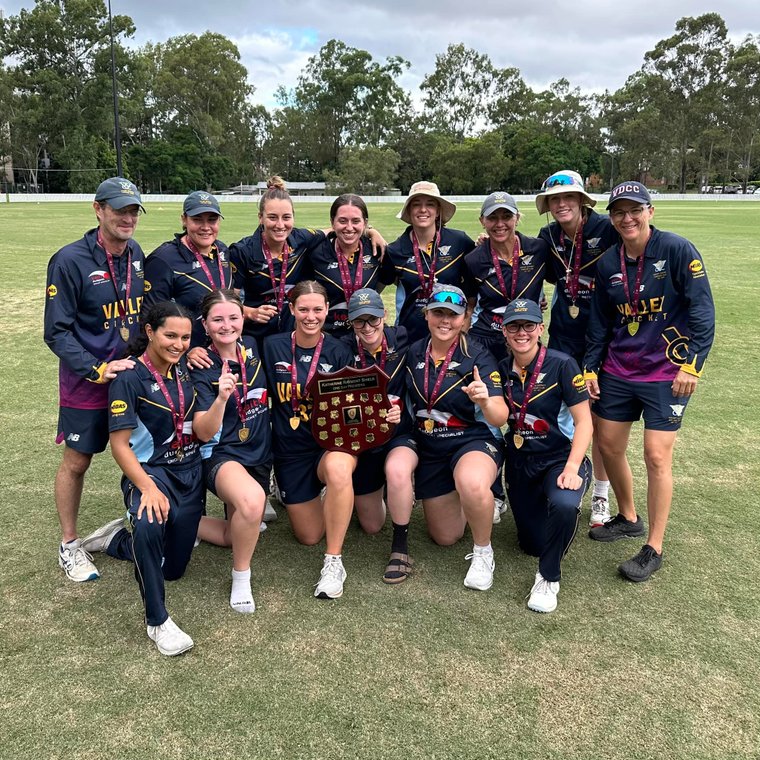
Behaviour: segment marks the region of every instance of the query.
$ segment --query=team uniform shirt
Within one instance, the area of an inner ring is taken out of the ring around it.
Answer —
[[[255,308],[264,305],[277,305],[279,286],[282,275],[282,260],[274,257],[272,262],[277,286],[273,286],[268,265],[262,249],[262,229],[260,225],[253,234],[231,245],[229,251],[234,277],[234,288],[243,290],[241,294],[245,306]],[[325,234],[318,230],[294,228],[288,236],[287,241],[289,249],[283,306],[279,318],[274,317],[266,323],[254,323],[250,320],[245,320],[244,333],[255,337],[259,340],[268,335],[292,330],[295,325],[288,305],[287,294],[300,281],[313,278],[309,255],[310,251],[325,240]]]
[[[587,334],[587,350],[584,364],[587,377],[597,376],[600,369],[627,381],[671,381],[681,369],[692,375],[700,375],[714,338],[715,312],[711,291],[702,257],[692,243],[680,236],[651,227],[651,235],[646,246],[636,319],[632,314],[630,293],[635,288],[637,260],[625,259],[629,293],[625,292],[620,263],[620,246],[611,247],[598,262],[593,299]],[[632,336],[628,326],[630,322],[638,322],[638,330]]]
[[[315,279],[327,289],[329,305],[327,318],[324,325],[324,331],[339,338],[352,331],[348,319],[347,296],[343,287],[336,251],[334,237],[330,236],[311,252],[310,257]],[[372,254],[372,244],[368,238],[361,237],[361,250],[351,256],[347,256],[349,277],[353,289],[357,274],[357,267],[362,267],[361,283],[354,289],[367,288],[377,290],[380,284],[379,275],[380,261]]]
[[[182,440],[178,441],[172,412],[161,389],[146,366],[137,357],[131,357],[135,362],[134,368],[120,372],[109,386],[109,432],[127,429],[132,431],[130,438],[130,447],[142,466],[153,467],[173,466],[182,469],[200,466],[200,445],[192,430],[192,420],[196,408],[194,388],[183,360],[172,368],[168,377],[164,377],[164,382],[176,410],[180,410],[176,376],[180,379],[184,395],[185,410],[183,419]]]
[[[129,340],[139,334],[139,318],[144,292],[144,254],[139,245],[130,239],[124,254],[112,258],[119,290],[118,294],[110,273],[105,252],[97,243],[97,227],[87,232],[83,238],[62,248],[49,260],[44,320],[44,340],[59,359],[60,406],[81,409],[105,409],[108,405],[108,384],[99,383],[107,362],[122,357],[128,343],[119,334],[124,325],[129,331]],[[129,262],[132,268],[129,298],[125,304],[125,325],[120,316],[118,299],[124,304]]]
[[[210,280],[192,251],[180,241],[185,233],[177,233],[174,240],[162,244],[148,256],[145,262],[145,292],[144,307],[163,301],[171,300],[186,308],[191,315],[193,323],[191,342],[191,347],[207,345],[207,339],[201,320],[201,301],[210,291],[223,287],[232,287],[232,275],[227,248],[220,240],[215,241],[209,255],[203,257],[208,271],[211,276]]]
[[[500,376],[493,356],[479,344],[471,342],[468,348],[469,357],[459,344],[454,352],[432,409],[428,412],[428,396],[434,388],[441,364],[429,359],[429,389],[425,388],[424,378],[426,350],[430,339],[422,339],[411,345],[407,354],[407,385],[411,407],[415,422],[415,437],[418,443],[421,457],[427,455],[435,457],[450,455],[467,443],[478,440],[495,441],[500,448],[500,431],[487,423],[479,406],[468,398],[461,388],[473,380],[473,367],[477,365],[481,378],[488,389],[489,396],[500,396],[502,392]],[[430,426],[429,420],[433,420],[433,427],[428,432],[426,425]]]
[[[580,267],[578,279],[578,289],[574,302],[571,297],[568,275],[572,277],[575,254],[575,239],[571,236],[565,235],[557,221],[541,228],[538,237],[548,244],[550,252],[546,275],[546,279],[556,285],[552,302],[549,346],[569,354],[581,362],[585,351],[585,335],[590,314],[597,262],[609,247],[621,241],[608,216],[599,214],[589,208],[582,230]],[[574,318],[570,315],[570,307],[574,304],[579,310],[578,316]]]
[[[517,231],[516,235],[520,243],[518,276],[513,297],[509,299],[509,291],[512,285],[512,266],[502,259],[498,261],[508,293],[503,293],[492,259],[490,242],[486,241],[465,257],[465,275],[468,281],[468,286],[465,293],[477,293],[477,303],[471,319],[470,336],[483,338],[485,341],[497,339],[503,343],[502,330],[503,315],[508,303],[518,298],[540,302],[549,252],[546,241],[525,236]]]
[[[297,457],[302,454],[312,454],[319,448],[311,433],[311,419],[313,402],[306,392],[305,386],[315,349],[296,346],[295,357],[297,376],[296,392],[298,401],[297,416],[301,423],[294,431],[291,427],[290,420],[293,415],[291,400],[292,391],[291,372],[293,357],[291,350],[291,333],[282,333],[267,338],[264,342],[264,362],[271,399],[272,447],[275,457]],[[343,343],[326,334],[318,362],[318,371],[325,373],[334,372],[352,363],[353,357],[351,350]]]
[[[428,299],[418,274],[414,253],[410,225],[401,236],[387,247],[381,266],[380,280],[387,285],[396,282],[396,325],[405,327],[411,343],[427,336],[428,330],[422,310]],[[425,250],[420,249],[420,258],[426,286],[428,282],[433,254],[435,258],[434,276],[436,282],[464,288],[466,284],[464,276],[464,256],[475,247],[473,240],[464,232],[443,227],[441,231],[441,241],[434,254],[432,242]]]
[[[555,457],[565,461],[570,451],[573,435],[573,421],[568,408],[589,400],[584,379],[575,360],[566,354],[552,349],[547,349],[544,361],[531,392],[521,430],[517,430],[516,413],[511,408],[508,421],[509,429],[505,435],[508,462],[517,457],[539,458],[543,461]],[[506,388],[508,382],[514,404],[519,412],[528,386],[534,374],[539,354],[525,369],[525,375],[513,369],[512,359],[506,359],[499,363],[499,370],[504,386],[504,397],[509,409],[509,403]],[[513,435],[518,432],[525,440],[519,450],[514,446]]]
[[[201,447],[202,458],[222,461],[233,460],[246,467],[271,464],[271,441],[266,374],[256,348],[256,341],[250,337],[244,337],[241,347],[244,358],[246,374],[246,385],[244,389],[238,361],[228,360],[230,372],[238,375],[237,389],[244,408],[245,423],[241,421],[235,395],[231,394],[227,401],[220,429],[212,439]],[[191,374],[197,393],[197,412],[207,412],[218,396],[218,388],[223,362],[217,353],[209,350],[208,355],[213,364],[208,368],[194,369]],[[249,431],[241,435],[243,429]]]

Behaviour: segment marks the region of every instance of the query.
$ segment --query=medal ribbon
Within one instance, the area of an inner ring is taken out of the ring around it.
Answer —
[[[179,411],[175,406],[163,378],[153,365],[146,351],[142,356],[143,362],[151,374],[154,380],[159,387],[169,407],[171,412],[176,434],[177,444],[176,448],[181,448],[184,440],[183,429],[185,410],[185,400],[184,393],[177,369],[175,364],[175,375],[177,387],[177,392],[179,404]]]
[[[381,345],[381,356],[379,364],[382,371],[385,371],[386,360],[387,356],[387,339],[383,334]],[[358,336],[356,338],[359,354],[359,359],[362,369],[366,369],[367,365],[365,357],[365,350]]]
[[[296,346],[296,334],[294,330],[291,339],[291,350],[292,354],[291,373],[291,400],[292,416],[296,417],[298,412],[299,400],[297,394],[297,369]],[[306,389],[316,373],[317,369],[318,360],[320,356],[324,340],[324,334],[321,334],[318,342],[315,348],[304,385],[304,393],[306,393]]]
[[[643,268],[645,257],[645,251],[640,255],[637,264],[636,276],[634,286],[633,300],[631,303],[631,295],[629,289],[629,282],[626,270],[625,246],[621,244],[620,251],[621,274],[624,290],[628,304],[630,308],[632,317],[631,321],[636,320],[638,313],[640,288],[643,272]]]
[[[506,289],[506,285],[501,266],[501,260],[489,242],[488,243],[492,261],[501,291],[508,301],[512,301],[516,295],[517,284],[519,272],[519,261],[520,241],[516,234],[515,239],[511,264],[511,289],[508,294]]]
[[[581,266],[582,250],[582,239],[583,221],[576,231],[574,242],[574,251],[566,263],[563,258],[566,270],[566,278],[572,304],[576,301],[579,289],[579,278]],[[565,243],[564,231],[560,235],[560,244],[564,253]]]
[[[274,257],[262,234],[261,241],[262,250],[268,267],[270,280],[272,285],[273,293],[276,293],[276,302],[278,314],[278,318],[281,316],[285,298],[287,274],[288,259],[291,248],[286,242],[283,247],[279,283],[276,277],[274,267]]]
[[[541,370],[546,354],[546,347],[542,345],[539,351],[537,360],[529,382],[527,388],[524,393],[521,405],[518,409],[513,399],[511,388],[511,383],[507,381],[506,388],[510,410],[515,416],[515,427],[518,432],[522,432],[529,401]]]
[[[98,229],[97,236],[97,244],[102,248],[105,253],[110,274],[116,296],[116,301],[119,314],[123,327],[126,328],[126,317],[132,282],[132,269],[131,248],[127,244],[127,268],[125,294],[124,301],[120,298],[118,282],[115,270],[113,254],[107,250],[100,229]]]
[[[411,236],[412,244],[416,267],[423,298],[429,298],[435,283],[435,275],[437,264],[437,256],[441,238],[440,231],[436,232],[430,256],[429,272],[427,278],[424,272],[422,256],[419,244],[414,230],[411,230]]]
[[[212,289],[216,288],[215,282],[205,260],[206,258],[198,249],[187,234],[183,236],[182,242],[193,254],[196,260],[207,278]],[[226,286],[223,265],[218,249],[214,246],[217,251],[217,261],[219,276],[219,288],[225,288]]]
[[[240,379],[243,390],[243,396],[238,390],[236,383],[233,387],[233,395],[235,400],[239,418],[242,424],[245,425],[246,419],[246,412],[248,407],[247,394],[248,387],[245,361],[245,357],[241,349],[239,342],[236,346],[236,353],[237,359],[240,369]],[[229,372],[229,365],[227,359],[222,359],[222,372]],[[218,349],[212,344],[208,347],[221,358]]]
[[[346,297],[346,302],[348,302],[354,292],[362,287],[363,273],[362,255],[363,253],[361,243],[355,254],[357,261],[357,267],[353,285],[351,279],[349,263],[336,238],[335,243],[335,248],[343,290]]]
[[[432,392],[429,391],[429,373],[430,363],[432,359],[432,341],[428,342],[425,355],[424,384],[424,389],[425,393],[428,397],[427,402],[427,411],[429,415],[436,400],[439,395],[444,378],[454,352],[459,342],[457,337],[452,343],[447,352],[437,376]]]

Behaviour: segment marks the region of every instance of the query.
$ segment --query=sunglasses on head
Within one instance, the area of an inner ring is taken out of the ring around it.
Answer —
[[[558,175],[554,175],[548,178],[542,185],[542,190],[546,190],[558,186],[579,186],[578,180],[569,175],[560,174]]]
[[[466,307],[466,300],[460,295],[456,293],[447,291],[441,291],[431,296],[428,302],[442,305],[451,304],[461,307]]]

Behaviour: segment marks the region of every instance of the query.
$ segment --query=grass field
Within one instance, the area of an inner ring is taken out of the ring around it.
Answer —
[[[256,615],[240,616],[228,608],[230,553],[205,544],[196,550],[185,577],[166,588],[171,615],[195,640],[195,650],[181,658],[163,658],[146,636],[132,567],[98,554],[101,581],[79,585],[66,581],[55,560],[59,533],[51,487],[60,456],[55,446],[57,361],[41,340],[46,262],[53,252],[94,224],[87,204],[0,205],[0,421],[3,433],[0,655],[1,669],[0,758],[391,758],[624,758],[760,758],[760,541],[755,500],[760,477],[760,347],[760,292],[757,244],[760,204],[662,203],[654,219],[659,226],[689,236],[703,253],[717,304],[717,339],[676,447],[674,502],[662,571],[640,587],[619,579],[615,566],[640,546],[633,542],[594,544],[582,529],[566,560],[558,611],[546,617],[529,612],[524,604],[537,563],[518,552],[510,515],[495,527],[496,577],[492,591],[477,594],[462,587],[469,536],[452,548],[435,547],[426,536],[421,514],[415,510],[410,537],[418,573],[398,588],[380,582],[389,549],[390,529],[368,538],[353,524],[346,540],[347,593],[332,604],[311,597],[324,548],[296,545],[283,514],[262,537],[252,565]],[[121,513],[117,467],[108,454],[96,458],[87,480],[79,522],[83,535]],[[176,230],[180,207],[150,205],[136,236],[147,253]],[[254,229],[254,207],[228,203],[220,237],[231,243]],[[372,207],[372,221],[390,241],[402,229],[393,204]],[[304,204],[296,209],[299,226],[327,226],[327,205]],[[635,428],[631,450],[639,502],[644,507],[640,430]],[[461,206],[451,225],[477,233],[477,207]],[[541,222],[529,208],[520,229],[535,235]]]

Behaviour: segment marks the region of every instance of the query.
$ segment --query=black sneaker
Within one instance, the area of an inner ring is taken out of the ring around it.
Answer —
[[[595,527],[589,530],[589,535],[591,539],[603,542],[613,542],[623,538],[633,538],[642,536],[645,532],[644,525],[642,519],[638,515],[635,522],[627,520],[622,514],[618,513],[614,518],[600,526]]]
[[[658,554],[650,545],[645,544],[636,556],[620,564],[618,568],[621,575],[633,582],[641,582],[647,580],[656,571],[661,567],[662,561],[662,553]]]

